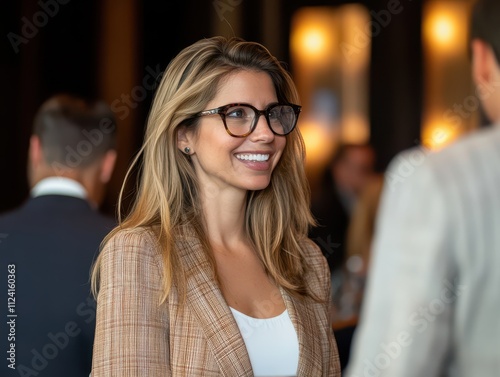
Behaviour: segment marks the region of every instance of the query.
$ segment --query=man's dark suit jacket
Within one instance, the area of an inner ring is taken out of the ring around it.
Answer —
[[[6,215],[0,215],[0,256],[1,282],[0,289],[2,321],[2,337],[0,341],[2,354],[1,376],[72,377],[88,377],[91,369],[91,360],[95,323],[95,303],[90,294],[89,273],[101,241],[115,224],[112,220],[99,214],[84,200],[74,197],[58,195],[47,195],[29,199],[23,207]],[[9,368],[14,364],[4,358],[7,353],[7,358],[15,354],[15,370]],[[15,293],[7,288],[15,280]]]

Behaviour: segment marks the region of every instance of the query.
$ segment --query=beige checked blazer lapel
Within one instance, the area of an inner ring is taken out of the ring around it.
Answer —
[[[280,290],[292,322],[296,330],[299,343],[299,361],[298,365],[297,376],[323,376],[323,370],[322,363],[323,357],[321,348],[318,342],[319,336],[317,333],[317,325],[314,323],[315,317],[312,307],[308,305],[303,301],[290,296],[284,289]]]
[[[200,241],[188,230],[183,232],[183,236],[179,238],[177,245],[186,274],[187,284],[187,304],[196,316],[210,346],[223,376],[231,377],[236,376],[245,376],[252,377],[253,373],[246,347],[236,322],[213,276],[209,262],[202,249]],[[297,333],[299,344],[299,363],[297,376],[322,376],[322,361],[323,357],[321,347],[318,342],[319,336],[313,308],[304,301],[290,296],[285,290],[281,289],[281,293],[293,324]]]
[[[195,237],[185,236],[184,240],[178,241],[177,245],[186,274],[187,286],[187,305],[197,318],[208,343],[219,366],[222,375],[227,377],[238,376],[245,376],[252,377],[253,373],[249,357],[238,327],[230,310],[213,276],[209,262],[202,249],[200,241]]]

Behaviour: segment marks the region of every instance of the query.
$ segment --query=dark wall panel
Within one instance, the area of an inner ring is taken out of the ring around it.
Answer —
[[[96,22],[97,18],[96,1],[90,0],[78,0],[54,2],[50,7],[42,8],[47,2],[24,1],[8,2],[2,8],[2,35],[1,50],[2,70],[0,74],[4,90],[1,103],[2,127],[5,131],[2,141],[1,155],[2,167],[2,182],[9,182],[0,186],[0,212],[16,207],[21,204],[28,194],[28,185],[26,177],[27,152],[33,117],[40,104],[49,96],[60,91],[66,91],[88,96],[94,96],[96,92],[96,37]]]

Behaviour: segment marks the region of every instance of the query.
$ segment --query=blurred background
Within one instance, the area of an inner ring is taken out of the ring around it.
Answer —
[[[420,145],[427,150],[438,149],[483,123],[478,99],[471,81],[468,42],[468,18],[472,0],[372,0],[368,1],[310,0],[192,0],[151,1],[147,0],[19,0],[2,4],[0,23],[2,29],[0,82],[1,158],[0,212],[19,206],[29,193],[26,175],[27,152],[33,117],[40,104],[51,95],[62,92],[106,100],[118,117],[118,163],[102,210],[114,214],[118,192],[128,165],[141,144],[145,122],[157,82],[170,60],[183,48],[199,39],[216,35],[236,36],[262,43],[289,68],[298,87],[304,109],[299,124],[307,145],[307,170],[313,189],[317,189],[323,172],[340,144],[371,144],[376,156],[376,170],[382,172],[395,154],[404,149]]]

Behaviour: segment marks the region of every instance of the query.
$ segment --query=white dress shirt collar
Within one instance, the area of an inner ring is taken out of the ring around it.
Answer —
[[[68,178],[62,177],[49,177],[44,179],[43,179],[34,186],[31,191],[31,196],[36,197],[44,195],[61,195],[74,197],[83,199],[87,201],[87,193],[84,187],[78,182],[74,180]]]

